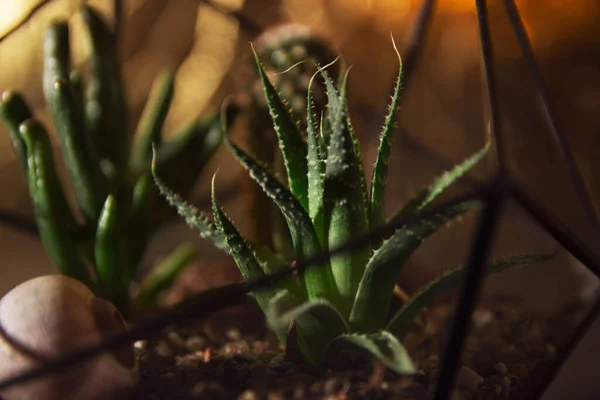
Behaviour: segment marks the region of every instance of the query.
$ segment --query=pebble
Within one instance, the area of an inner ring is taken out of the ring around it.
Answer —
[[[330,378],[325,381],[324,388],[325,394],[330,395],[339,393],[343,386],[343,384],[339,379],[335,378]]]
[[[183,348],[187,348],[186,343],[177,332],[172,331],[167,334],[170,343],[177,347]]]
[[[476,310],[473,314],[473,315],[472,319],[475,327],[478,328],[482,328],[488,325],[493,322],[494,318],[494,314],[489,310]]]
[[[471,392],[475,392],[480,384],[484,382],[484,379],[472,369],[463,365],[459,371],[456,383],[457,387]]]
[[[210,362],[212,358],[212,351],[210,347],[206,349],[203,354],[203,361],[206,363]]]
[[[267,363],[274,359],[279,353],[272,351],[265,351],[259,355],[259,360],[263,362]]]
[[[194,354],[190,354],[192,355],[188,355],[181,357],[177,357],[175,366],[181,368],[185,369],[189,369],[198,368],[203,360],[201,358]]]
[[[250,346],[246,340],[241,340],[235,344],[240,352],[245,351],[250,351]]]
[[[156,354],[160,356],[160,357],[167,358],[172,356],[173,352],[167,343],[160,341],[157,345],[155,349]]]
[[[249,389],[249,390],[244,391],[238,398],[238,400],[256,400],[258,397],[255,391]]]
[[[285,396],[280,392],[273,392],[268,394],[267,400],[285,400]]]
[[[277,355],[271,359],[271,362],[274,363],[279,363],[283,362],[283,361],[285,357],[283,354],[279,354]]]
[[[495,370],[501,374],[506,374],[508,371],[507,367],[504,363],[500,362],[494,365],[493,368]]]
[[[237,329],[230,329],[226,331],[226,337],[231,340],[240,340],[242,336],[240,331]]]
[[[207,343],[206,339],[200,336],[192,336],[186,340],[185,346],[189,349],[193,351],[201,351],[205,349]]]
[[[293,398],[296,399],[304,399],[305,397],[305,390],[303,386],[299,386],[295,388],[293,392]]]
[[[134,347],[136,350],[143,351],[147,349],[148,347],[148,342],[145,340],[140,340],[135,342],[134,343]]]
[[[239,353],[239,355],[247,360],[252,361],[254,361],[258,359],[258,355],[253,351],[249,350],[240,350]]]

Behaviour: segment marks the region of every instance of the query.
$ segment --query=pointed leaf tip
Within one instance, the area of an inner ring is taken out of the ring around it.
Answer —
[[[371,229],[381,226],[385,220],[385,192],[387,184],[387,179],[389,167],[389,161],[392,145],[392,134],[394,130],[396,118],[400,103],[400,95],[402,88],[402,83],[403,66],[401,58],[392,34],[391,35],[392,42],[398,59],[398,71],[395,83],[392,97],[380,136],[380,142],[373,171],[371,187],[370,210],[369,209]]]
[[[296,196],[304,208],[308,210],[307,148],[307,144],[297,125],[289,107],[287,107],[269,78],[258,56],[252,47],[260,79],[270,113],[278,139],[279,145],[284,162],[291,192]]]

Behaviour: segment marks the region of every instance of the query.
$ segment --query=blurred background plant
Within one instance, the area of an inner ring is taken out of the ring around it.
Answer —
[[[205,165],[221,143],[220,115],[213,113],[189,122],[168,140],[163,141],[163,125],[169,111],[174,92],[175,74],[170,68],[160,72],[154,81],[142,114],[136,124],[129,120],[116,51],[119,41],[122,2],[117,1],[114,25],[111,29],[93,7],[84,4],[77,15],[82,16],[86,29],[84,43],[91,53],[85,80],[80,71],[71,68],[71,39],[68,19],[51,20],[44,34],[43,95],[50,111],[77,206],[70,207],[57,174],[48,133],[44,127],[32,114],[25,99],[17,92],[10,90],[4,91],[0,104],[0,116],[8,129],[18,163],[28,183],[38,234],[52,264],[60,272],[85,284],[98,296],[111,300],[126,316],[131,313],[129,288],[139,278],[137,271],[150,236],[172,213],[160,197],[149,176],[153,145],[158,153],[157,169],[165,174],[166,179],[188,195]],[[134,302],[137,309],[153,305],[156,296],[167,287],[195,255],[194,249],[184,242],[140,283]]]

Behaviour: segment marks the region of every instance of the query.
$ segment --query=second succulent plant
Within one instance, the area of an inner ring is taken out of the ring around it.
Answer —
[[[80,10],[87,32],[87,40],[91,53],[85,86],[81,74],[71,67],[69,21],[54,21],[46,30],[44,41],[43,93],[50,111],[74,193],[78,210],[71,208],[56,169],[49,134],[19,94],[13,91],[5,91],[0,102],[0,116],[8,128],[19,164],[26,177],[40,236],[48,256],[59,271],[84,283],[98,295],[113,301],[121,308],[131,308],[128,287],[135,277],[150,236],[172,212],[151,182],[150,169],[153,142],[158,145],[157,168],[167,183],[188,195],[204,166],[221,143],[220,123],[216,114],[194,120],[166,142],[161,141],[163,127],[174,93],[174,72],[166,71],[156,78],[141,118],[134,131],[128,114],[122,78],[117,57],[117,38],[97,11],[84,4]],[[158,293],[194,255],[194,248],[185,243],[161,266],[143,282],[135,302],[140,307],[151,305]]]

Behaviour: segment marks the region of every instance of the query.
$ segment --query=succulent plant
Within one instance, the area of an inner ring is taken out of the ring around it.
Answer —
[[[254,54],[287,172],[288,188],[264,166],[239,147],[225,134],[225,140],[234,155],[278,207],[286,222],[296,260],[305,260],[325,251],[337,249],[354,239],[374,232],[385,222],[404,221],[407,216],[411,220],[387,237],[374,237],[368,248],[353,248],[346,252],[335,254],[318,265],[285,280],[278,285],[255,291],[253,295],[289,355],[296,348],[307,363],[318,364],[323,362],[327,353],[339,344],[357,347],[372,354],[398,373],[414,372],[414,366],[401,341],[414,317],[444,290],[459,285],[464,271],[460,268],[449,270],[416,293],[392,316],[388,318],[395,285],[403,266],[425,239],[459,216],[477,207],[478,201],[469,201],[450,206],[430,216],[425,212],[444,191],[482,159],[490,146],[489,142],[479,151],[439,177],[399,209],[390,218],[386,218],[384,199],[394,124],[401,90],[402,63],[395,45],[398,56],[399,70],[392,100],[384,124],[369,191],[362,163],[359,144],[353,130],[346,103],[347,71],[339,85],[335,84],[323,66],[312,77],[307,89],[307,106],[306,135],[299,129],[285,103],[267,76],[259,58]],[[158,170],[153,169],[155,180],[160,190],[181,215],[205,237],[228,250],[246,280],[253,280],[268,274],[280,265],[281,256],[256,246],[245,239],[224,212],[215,197],[213,177],[213,222],[186,203],[162,181]],[[317,125],[313,107],[311,83],[319,74],[323,79],[328,97],[327,114],[328,123]],[[495,273],[510,267],[546,260],[547,255],[534,254],[501,258],[487,267],[486,273]]]
[[[68,21],[53,21],[46,31],[44,41],[43,93],[55,126],[61,150],[73,188],[79,213],[71,209],[56,170],[48,132],[32,114],[23,97],[13,91],[5,91],[0,102],[0,116],[8,128],[20,166],[26,177],[40,236],[48,256],[59,271],[84,283],[96,293],[118,304],[120,308],[129,307],[128,286],[134,279],[149,237],[162,222],[174,213],[152,184],[150,173],[153,142],[158,145],[157,168],[169,184],[187,194],[191,191],[201,171],[222,141],[218,113],[193,120],[169,141],[161,142],[162,129],[174,94],[174,71],[166,71],[157,77],[135,132],[131,132],[123,85],[116,55],[116,36],[93,8],[83,4],[81,12],[88,33],[87,38],[91,51],[86,86],[79,71],[71,70]],[[156,295],[194,254],[192,246],[184,245],[164,264],[166,269],[159,270],[142,283],[136,302],[139,306],[151,305]]]

